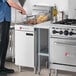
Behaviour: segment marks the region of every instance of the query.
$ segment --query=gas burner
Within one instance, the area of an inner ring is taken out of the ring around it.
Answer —
[[[56,24],[60,24],[67,25],[71,25],[74,24],[72,25],[76,24],[76,19],[64,19],[64,20],[53,23]]]

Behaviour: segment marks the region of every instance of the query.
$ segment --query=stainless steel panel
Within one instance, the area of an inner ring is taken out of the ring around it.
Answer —
[[[76,59],[75,61],[76,55],[76,41],[74,40],[60,39],[50,38],[50,45],[51,43],[50,47],[51,47],[50,53],[51,57],[51,61],[54,63],[62,64],[65,65],[63,64],[70,65],[76,65]]]

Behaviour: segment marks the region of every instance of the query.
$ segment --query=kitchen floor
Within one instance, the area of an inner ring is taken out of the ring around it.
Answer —
[[[6,76],[39,76],[38,74],[34,74],[34,72],[32,68],[26,68],[22,67],[22,71],[20,72],[19,72],[18,68],[19,67],[14,64],[15,63],[7,62],[6,62],[6,67],[11,68],[12,68],[16,71],[15,72],[14,74],[9,74]],[[76,76],[76,73],[63,71],[58,71],[58,76]],[[49,71],[48,69],[44,69],[44,67],[41,71],[40,76],[45,76],[49,76],[49,73],[48,75]],[[51,76],[56,76],[54,74],[54,70],[52,70],[52,72]],[[2,75],[1,74],[1,76],[2,76]],[[4,74],[4,76],[5,76],[5,75]]]

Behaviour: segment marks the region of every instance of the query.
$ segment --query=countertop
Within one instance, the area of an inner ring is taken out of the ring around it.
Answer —
[[[48,29],[52,26],[50,25],[54,25],[50,22],[52,21],[47,21],[39,24],[33,25],[23,24],[19,24],[19,23],[12,26],[15,27],[22,26],[25,27],[25,26],[29,27],[38,28],[44,29]],[[18,25],[19,26],[17,26],[17,25]],[[12,28],[12,27],[11,26],[11,28]]]
[[[50,21],[46,21],[48,22],[44,22],[39,24],[34,25],[34,28],[38,28],[49,29],[51,27],[52,23]]]

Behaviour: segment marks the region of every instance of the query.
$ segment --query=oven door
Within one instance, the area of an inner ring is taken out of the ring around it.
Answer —
[[[55,63],[59,64],[63,65],[61,64],[66,65],[76,65],[76,40],[62,39],[60,39],[50,38],[50,54],[51,58],[50,58],[52,63],[53,63],[57,64]]]

